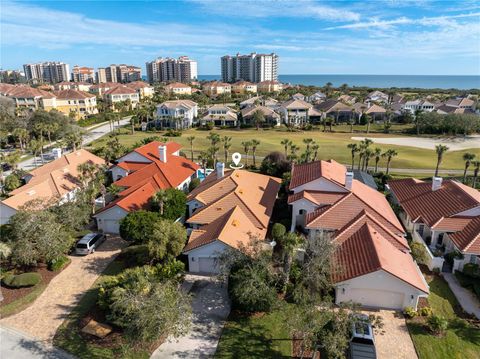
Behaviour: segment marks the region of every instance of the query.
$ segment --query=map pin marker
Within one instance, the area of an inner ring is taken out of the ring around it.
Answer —
[[[241,160],[241,154],[237,152],[236,152],[232,154],[232,160],[237,167]]]

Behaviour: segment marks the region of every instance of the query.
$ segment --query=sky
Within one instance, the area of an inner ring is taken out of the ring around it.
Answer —
[[[452,1],[407,0],[331,1],[298,0],[282,1],[243,0],[125,1],[16,1],[0,0],[1,38],[0,66],[4,69],[20,69],[24,63],[47,61],[62,61],[74,65],[101,67],[114,63],[123,63],[145,67],[145,62],[160,57],[175,57],[186,55],[198,61],[199,75],[220,74],[220,57],[229,54],[257,52],[279,54],[279,74],[376,74],[415,75],[480,75],[480,0]]]

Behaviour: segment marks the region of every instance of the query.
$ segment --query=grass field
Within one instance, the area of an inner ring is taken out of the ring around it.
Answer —
[[[480,329],[474,327],[464,320],[459,318],[456,313],[461,309],[454,295],[451,291],[447,283],[441,278],[437,277],[429,278],[430,293],[429,298],[429,303],[434,313],[442,316],[449,320],[449,326],[444,336],[438,337],[433,335],[420,323],[414,320],[409,320],[407,324],[416,349],[420,359],[470,359],[479,358],[480,348]]]
[[[285,138],[289,139],[301,149],[296,154],[301,154],[306,147],[302,142],[304,138],[313,138],[320,146],[318,154],[319,159],[333,159],[346,164],[351,163],[351,156],[346,144],[353,143],[352,136],[365,136],[365,133],[335,132],[323,132],[318,130],[302,132],[288,132],[283,130],[271,129],[258,131],[254,129],[231,130],[224,129],[214,131],[222,137],[227,136],[232,137],[232,146],[229,153],[237,152],[244,153],[242,142],[257,138],[261,142],[257,149],[257,156],[261,158],[272,151],[285,151],[280,141]],[[436,151],[405,146],[383,145],[374,144],[371,146],[380,148],[383,150],[396,149],[399,155],[392,160],[391,167],[399,169],[434,169],[436,162]],[[183,145],[183,151],[190,157],[190,146],[186,137],[195,136],[194,147],[195,158],[202,151],[208,148],[209,142],[206,138],[210,132],[194,129],[182,131],[182,137],[171,137],[170,140],[178,142]],[[464,165],[462,158],[464,151],[446,152],[440,169],[462,170]],[[137,132],[133,135],[125,128],[119,138],[124,145],[131,146],[143,138],[157,135],[162,137],[164,132]],[[370,133],[368,137],[390,137],[403,136],[397,133],[402,127],[393,130],[397,132],[386,135],[381,133]],[[92,143],[89,147],[102,147],[108,140],[104,137]],[[474,153],[480,158],[480,149],[471,149],[467,151]],[[337,126],[334,131],[347,130],[347,127]],[[385,166],[385,160],[380,160],[380,167]],[[223,152],[221,148],[219,158],[223,160]],[[363,130],[364,126],[358,128]],[[372,126],[372,130],[377,129]]]

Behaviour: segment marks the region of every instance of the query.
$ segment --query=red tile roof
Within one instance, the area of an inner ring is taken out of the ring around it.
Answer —
[[[336,202],[347,195],[347,193],[343,192],[314,191],[304,190],[297,193],[289,195],[288,200],[289,204],[293,203],[301,199],[304,199],[309,201],[316,205],[330,205]]]
[[[431,183],[412,179],[401,179],[387,182],[403,209],[413,221],[420,221],[432,226],[443,217],[449,217],[475,207],[480,206],[480,192],[472,188],[453,180],[444,180],[440,188],[434,191],[431,189]]]
[[[118,85],[112,88],[111,88],[105,92],[105,95],[124,94],[136,94],[136,91],[133,89],[125,85]]]
[[[475,217],[471,217],[469,222],[463,229],[448,236],[453,241],[455,245],[460,251],[477,255],[480,255],[480,215]]]
[[[322,177],[341,185],[345,185],[345,179],[346,167],[333,160],[324,161],[323,160],[301,164],[293,165],[291,179],[289,187],[291,190],[302,185],[318,179]]]
[[[89,98],[95,98],[95,95],[87,93],[82,91],[72,89],[68,89],[66,90],[62,90],[54,92],[55,95],[57,99],[79,99],[81,100]]]
[[[357,277],[382,270],[415,287],[428,294],[429,290],[416,264],[414,263],[410,254],[397,249],[392,243],[383,237],[381,233],[368,223],[364,223],[338,246],[334,255],[334,261],[339,270],[334,273],[334,282],[339,283]]]

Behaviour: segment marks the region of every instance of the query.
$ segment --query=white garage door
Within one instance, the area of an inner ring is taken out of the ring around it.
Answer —
[[[199,257],[199,272],[208,273],[218,273],[218,269],[216,265],[215,264],[215,258],[209,257]]]
[[[119,234],[119,221],[115,220],[103,220],[103,231],[106,233]]]
[[[377,307],[393,309],[403,309],[403,305],[404,299],[405,294],[403,293],[388,291],[377,290],[367,289],[359,289],[351,288],[351,299],[356,302],[368,307]]]

